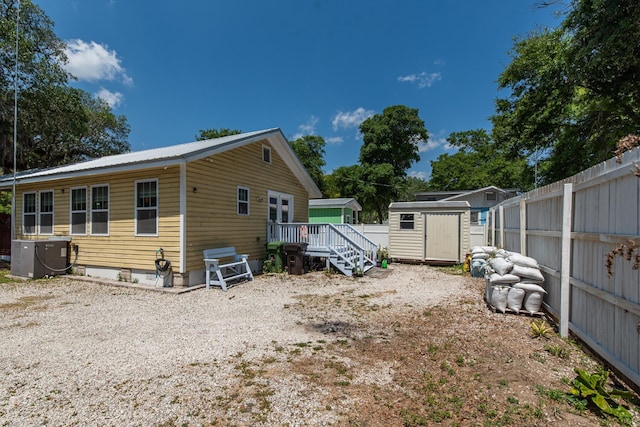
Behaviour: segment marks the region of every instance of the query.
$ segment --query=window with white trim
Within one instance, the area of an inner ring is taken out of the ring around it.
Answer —
[[[400,230],[413,230],[414,228],[414,214],[400,214],[400,222],[399,224]]]
[[[109,186],[107,185],[91,186],[91,235],[109,235]]]
[[[71,228],[70,233],[73,235],[85,235],[87,230],[87,187],[78,187],[76,188],[71,188],[70,211],[71,218],[70,219]]]
[[[262,147],[263,157],[263,161],[267,163],[271,163],[271,148],[263,145]]]
[[[157,179],[153,180],[136,181],[136,194],[135,198],[136,202],[135,209],[135,235],[158,235],[158,193],[157,189],[158,183]]]
[[[39,227],[39,234],[46,235],[53,235],[54,203],[54,190],[48,190],[46,191],[41,191],[39,194],[40,203],[39,204],[39,219],[38,223]]]
[[[268,208],[268,214],[270,222],[287,223],[293,218],[294,196],[289,194],[281,193],[269,190],[268,193],[268,201],[269,199]]]
[[[22,233],[25,235],[29,235],[36,234],[36,192],[30,193],[23,193],[23,204],[22,227]]]
[[[250,204],[249,198],[250,192],[249,188],[238,186],[237,189],[237,214],[243,216],[248,216],[250,212],[249,208]]]

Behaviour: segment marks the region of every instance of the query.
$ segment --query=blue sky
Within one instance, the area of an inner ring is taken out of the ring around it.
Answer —
[[[524,36],[536,28],[558,26],[555,9],[533,7],[534,0],[210,0],[157,1],[126,0],[34,0],[55,23],[55,33],[68,44],[68,69],[79,79],[74,84],[110,102],[115,113],[125,115],[131,127],[129,139],[133,151],[193,141],[201,128],[229,128],[250,131],[279,127],[290,141],[304,134],[321,135],[327,143],[325,172],[357,163],[362,139],[357,127],[361,121],[391,105],[401,104],[418,109],[431,137],[420,145],[422,159],[410,169],[410,174],[428,179],[431,161],[447,150],[445,138],[452,132],[489,127],[497,91],[496,79],[510,60],[508,53],[516,36]]]

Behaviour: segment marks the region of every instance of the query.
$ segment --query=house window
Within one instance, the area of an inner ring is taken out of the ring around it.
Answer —
[[[87,214],[87,191],[86,187],[80,187],[71,189],[71,232],[72,235],[82,235],[86,234]]]
[[[158,207],[157,180],[150,180],[146,181],[140,181],[136,182],[136,210],[135,235],[157,235],[158,225]]]
[[[486,200],[489,201],[495,201],[496,199],[496,193],[494,192],[486,192]]]
[[[479,212],[477,211],[472,211],[470,214],[470,222],[473,224],[478,224],[479,218]]]
[[[250,193],[248,188],[237,186],[237,215],[249,216],[249,195]]]
[[[263,145],[262,148],[263,157],[263,161],[268,162],[266,163],[271,163],[271,148]]]
[[[414,214],[400,214],[400,229],[403,230],[413,230],[414,228]]]
[[[23,196],[23,234],[27,235],[36,233],[36,193],[24,193]]]
[[[54,193],[51,189],[47,191],[40,191],[39,218],[39,234],[48,235],[53,234],[53,215],[54,207],[53,205]]]
[[[109,188],[106,184],[101,186],[93,186],[91,189],[91,235],[109,235]]]

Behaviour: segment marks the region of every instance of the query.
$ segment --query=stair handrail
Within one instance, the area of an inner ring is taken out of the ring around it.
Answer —
[[[366,251],[368,246],[370,251],[372,252],[372,256],[377,252],[378,246],[374,241],[370,239],[362,232],[350,224],[338,224],[337,227],[349,229],[353,234],[353,235],[357,236],[360,241],[361,239],[361,245]]]
[[[368,241],[372,244],[370,249],[365,248],[345,233],[343,233],[335,224],[328,224],[330,229],[347,241],[357,252],[358,256],[358,267],[361,272],[364,272],[365,260],[367,260],[373,264],[375,264],[375,259],[372,259],[378,246],[352,227],[348,227],[354,230],[357,235],[363,236]],[[339,251],[335,251],[336,254],[339,254],[340,258],[348,262],[352,267],[356,267],[355,264],[346,259]],[[367,257],[367,253],[371,252],[371,255]],[[335,247],[331,248],[335,250]],[[340,224],[341,226],[345,224]],[[329,239],[330,243],[331,239]]]
[[[336,235],[343,239],[347,247],[352,247],[357,252],[358,258],[358,266],[363,272],[364,268],[364,248],[359,245],[348,236],[340,230],[333,224],[328,224],[328,230],[333,231],[333,233],[329,233],[329,237],[328,241],[329,247],[336,256],[341,259],[352,268],[356,268],[356,264],[344,256],[342,252],[338,250],[339,246],[336,241],[334,245],[334,236]]]
[[[347,224],[340,224],[336,225],[328,223],[281,223],[277,222],[269,224],[268,231],[268,241],[282,240],[293,243],[310,243],[309,238],[314,231],[324,231],[320,234],[326,234],[326,239],[321,239],[327,248],[347,265],[353,268],[357,268],[364,273],[365,260],[375,264],[374,257],[378,246],[362,233],[353,227]],[[357,260],[357,265],[352,261],[341,253],[339,243],[356,252]],[[353,236],[358,236],[359,243]],[[345,228],[346,233],[339,228]],[[336,242],[339,238],[343,242]]]

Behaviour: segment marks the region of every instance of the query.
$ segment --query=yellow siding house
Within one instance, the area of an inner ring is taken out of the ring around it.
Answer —
[[[173,286],[190,286],[204,283],[203,249],[234,246],[237,253],[249,254],[251,269],[257,270],[266,256],[267,226],[270,222],[288,223],[308,221],[308,199],[321,197],[321,193],[294,153],[279,128],[260,131],[142,151],[110,156],[75,164],[43,170],[19,173],[16,179],[15,240],[69,240],[71,249],[70,259],[77,273],[102,278],[127,280],[150,284],[157,284],[156,259],[160,257],[170,262]],[[12,191],[13,176],[0,177],[0,190]]]

